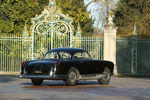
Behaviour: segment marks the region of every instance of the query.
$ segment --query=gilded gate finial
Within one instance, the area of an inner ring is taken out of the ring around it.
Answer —
[[[136,38],[137,34],[137,29],[135,24],[133,32],[133,36],[135,36]]]
[[[22,36],[24,37],[28,37],[28,31],[27,26],[25,21],[25,24]]]
[[[51,6],[52,5],[56,5],[56,4],[55,0],[49,0],[49,5]]]

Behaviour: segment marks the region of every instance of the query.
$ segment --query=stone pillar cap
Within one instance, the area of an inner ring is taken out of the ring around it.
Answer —
[[[112,12],[109,12],[107,17],[108,19],[108,23],[103,27],[116,27],[116,26],[113,22],[113,20],[114,16]]]

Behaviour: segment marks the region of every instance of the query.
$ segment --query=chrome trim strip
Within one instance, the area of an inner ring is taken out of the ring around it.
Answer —
[[[68,77],[65,75],[51,75],[53,76],[49,75],[42,75],[44,76],[40,75],[42,76],[38,75],[27,75],[29,76],[25,75],[20,75],[17,77],[22,78],[28,79],[35,78],[47,79],[51,79],[54,80],[52,79],[56,80],[54,79],[59,80],[66,79]]]
[[[95,80],[96,78],[96,80],[101,78],[103,75],[101,74],[88,74],[84,75],[80,75],[80,79],[78,80]]]
[[[21,75],[17,77],[22,78],[52,78],[52,76],[43,76],[31,75],[29,76]]]
[[[35,78],[47,79],[54,80],[60,80],[67,79],[67,75],[27,75],[29,76],[25,75],[21,75],[17,77],[22,78],[28,79]],[[79,79],[77,80],[94,80],[92,79],[96,80],[94,79],[99,79],[104,75],[102,74],[96,74],[90,75],[86,74],[88,75],[80,75]]]

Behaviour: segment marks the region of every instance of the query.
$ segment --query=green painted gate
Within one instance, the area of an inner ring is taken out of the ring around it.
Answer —
[[[0,37],[0,72],[9,72],[13,73],[14,72],[18,72],[20,71],[20,67],[21,63],[23,60],[23,52],[25,51],[23,51],[25,47],[25,43],[28,44],[32,43],[31,42],[31,40],[26,38],[28,38],[28,37],[22,37],[16,36],[12,35],[14,36],[9,35],[11,36]],[[27,56],[30,55],[29,52],[25,55]],[[26,48],[27,51],[30,48]],[[27,39],[26,41],[25,38]],[[28,56],[27,58],[29,58]]]
[[[32,58],[31,53],[32,55],[32,38],[24,35],[22,37],[14,36],[10,36],[0,37],[0,73],[10,73],[19,72],[20,70],[21,61],[22,62],[27,60],[31,60]],[[72,46],[76,48],[82,48],[88,51],[94,59],[104,60],[103,59],[103,45],[104,43],[103,38],[99,37],[79,37],[81,38],[77,41],[74,41],[73,45]],[[55,45],[60,45],[60,42],[58,41],[54,41]],[[43,48],[42,49],[38,49],[44,51]],[[64,46],[62,47],[66,47],[68,46]],[[44,45],[46,45],[45,43]]]
[[[116,57],[117,55],[116,59],[117,58],[116,62],[117,60],[116,64],[117,62],[117,70],[119,74],[130,74],[134,71],[133,70],[132,62],[133,64],[132,59],[132,40],[128,39],[117,39],[117,45],[116,43],[117,51],[116,50],[117,54]]]
[[[117,44],[116,48],[117,52],[116,51],[117,61],[117,68],[118,74],[134,75],[141,76],[150,75],[150,40],[133,39],[117,39]]]
[[[150,75],[150,40],[137,40],[137,74],[142,75]]]

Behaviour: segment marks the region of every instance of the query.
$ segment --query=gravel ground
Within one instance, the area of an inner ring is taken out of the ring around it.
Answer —
[[[0,100],[150,100],[150,78],[127,78],[123,77],[119,78],[117,77],[112,77],[112,78],[109,85],[99,85],[97,81],[79,81],[79,83],[75,86],[67,86],[61,81],[43,81],[45,82],[41,85],[43,86],[33,86],[29,79],[18,79],[17,76],[14,76],[0,75]]]

